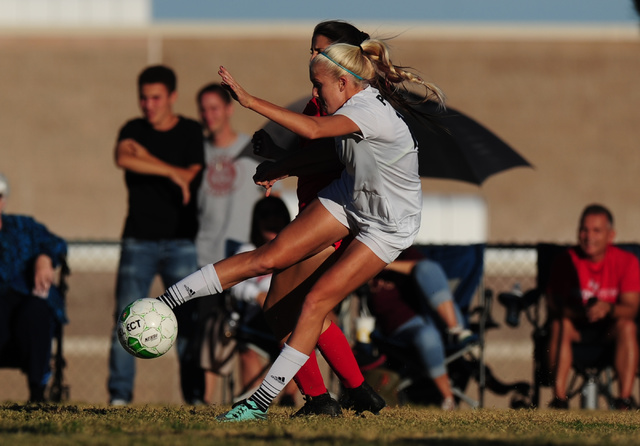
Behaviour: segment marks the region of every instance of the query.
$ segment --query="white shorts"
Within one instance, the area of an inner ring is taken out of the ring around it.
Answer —
[[[420,216],[415,217],[415,221],[405,221],[397,231],[391,232],[375,225],[375,222],[368,221],[364,222],[358,222],[355,217],[346,211],[344,206],[340,204],[328,197],[318,196],[320,203],[342,224],[350,230],[356,240],[358,240],[364,244],[378,257],[384,262],[388,264],[394,261],[401,253],[412,245],[419,230],[419,220]]]

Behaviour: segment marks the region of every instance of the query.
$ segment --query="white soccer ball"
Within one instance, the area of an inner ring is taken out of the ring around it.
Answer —
[[[143,298],[133,302],[124,309],[119,318],[117,332],[119,341],[125,350],[136,357],[148,359],[159,357],[169,351],[175,341],[178,331],[177,320],[173,311],[162,301],[152,298]]]

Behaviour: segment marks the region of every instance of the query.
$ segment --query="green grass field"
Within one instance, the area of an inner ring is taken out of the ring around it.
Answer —
[[[92,405],[43,405],[4,403],[0,405],[0,444],[52,446],[59,445],[223,445],[344,445],[375,444],[414,445],[419,444],[446,445],[637,445],[640,441],[640,412],[523,410],[466,410],[448,412],[427,408],[398,407],[385,409],[377,416],[369,414],[359,418],[349,411],[341,418],[312,417],[290,420],[291,410],[276,407],[271,410],[269,421],[241,423],[218,423],[214,416],[224,411],[227,407],[135,406],[118,408]]]

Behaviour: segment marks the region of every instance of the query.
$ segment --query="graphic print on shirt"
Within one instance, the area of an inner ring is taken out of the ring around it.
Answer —
[[[588,282],[586,288],[582,290],[582,296],[583,304],[586,305],[591,297],[598,297],[600,289],[600,283],[592,278]]]
[[[238,188],[238,179],[244,175],[241,165],[232,157],[223,155],[212,158],[208,164],[206,180],[208,186],[207,191],[210,194],[216,196],[225,196],[230,194]]]

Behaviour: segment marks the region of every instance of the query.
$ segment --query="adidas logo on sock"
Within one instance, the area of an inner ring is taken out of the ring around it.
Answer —
[[[285,383],[285,379],[284,377],[271,375],[270,377],[279,382],[283,384]]]
[[[184,287],[187,292],[189,296],[193,296],[195,293],[196,295],[195,291],[192,290],[188,285],[184,285]]]

